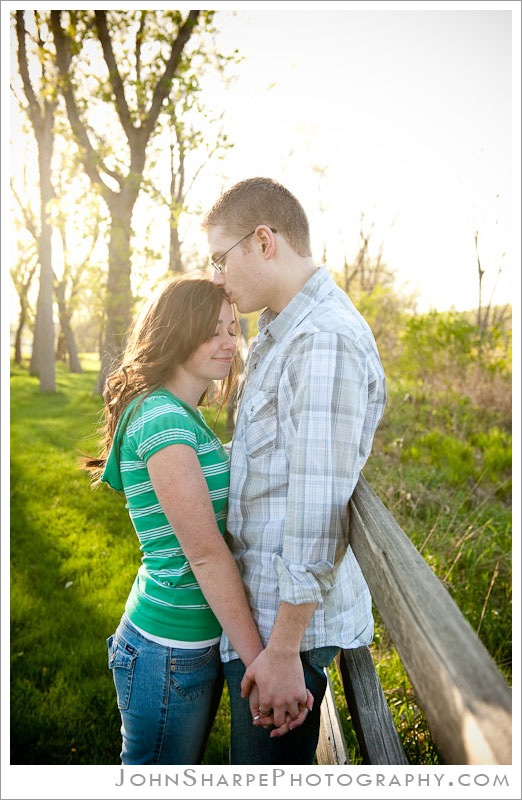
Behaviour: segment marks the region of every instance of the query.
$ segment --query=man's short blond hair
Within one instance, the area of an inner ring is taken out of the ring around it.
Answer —
[[[311,257],[309,223],[303,208],[295,196],[282,185],[270,178],[256,177],[238,182],[224,193],[205,216],[202,227],[206,230],[213,226],[222,225],[229,234],[239,237],[246,234],[261,224],[267,225],[281,234],[296,253],[302,257]]]

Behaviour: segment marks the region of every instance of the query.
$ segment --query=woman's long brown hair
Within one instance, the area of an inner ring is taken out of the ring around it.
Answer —
[[[140,394],[144,397],[167,383],[179,365],[185,362],[200,346],[214,335],[222,304],[226,297],[222,288],[216,286],[207,278],[180,276],[170,280],[153,300],[145,308],[131,331],[121,360],[108,376],[103,393],[104,401],[104,422],[100,431],[102,442],[100,457],[83,456],[79,467],[90,472],[93,483],[98,483],[106,463],[120,416],[131,401]],[[219,399],[222,407],[227,401],[233,389],[237,375],[237,360],[222,384]],[[199,400],[200,405],[206,400],[207,391]]]

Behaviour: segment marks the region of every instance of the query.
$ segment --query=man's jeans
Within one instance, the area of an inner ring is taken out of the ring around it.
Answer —
[[[124,617],[113,636],[107,639],[109,666],[113,675],[121,718],[122,747],[121,764],[199,764],[220,697],[222,685],[222,673],[218,645],[192,650],[167,647],[145,639]]]
[[[338,647],[323,647],[301,653],[306,685],[314,697],[314,704],[304,723],[298,728],[278,738],[270,739],[270,731],[253,725],[248,698],[241,699],[240,686],[245,670],[242,660],[236,659],[222,664],[230,695],[231,721],[231,745],[230,764],[266,765],[285,764],[313,764],[319,736],[321,703],[326,689],[327,681],[324,668],[329,666],[339,651]]]

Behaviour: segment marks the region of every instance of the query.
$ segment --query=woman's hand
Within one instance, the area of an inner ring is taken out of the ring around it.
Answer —
[[[274,738],[280,737],[302,725],[313,707],[314,701],[314,697],[307,688],[307,701],[305,705],[299,704],[299,713],[293,720],[288,711],[284,723],[278,727],[274,727],[274,719],[272,709],[268,710],[259,706],[259,692],[255,683],[249,696],[251,711],[253,715],[253,725],[257,727],[262,727],[267,730],[272,728],[270,736]]]

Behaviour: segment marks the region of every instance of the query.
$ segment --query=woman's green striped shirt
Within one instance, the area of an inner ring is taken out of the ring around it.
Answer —
[[[120,420],[102,479],[115,489],[124,492],[128,511],[138,537],[142,554],[141,564],[127,600],[125,610],[132,623],[152,635],[188,642],[206,641],[220,636],[221,626],[206,601],[173,530],[160,506],[148,473],[147,460],[154,453],[171,444],[186,444],[196,451],[209,491],[219,530],[224,534],[226,523],[229,481],[229,457],[222,444],[206,423],[201,411],[194,409],[163,388],[155,391],[145,398],[135,398]]]

